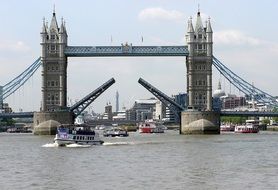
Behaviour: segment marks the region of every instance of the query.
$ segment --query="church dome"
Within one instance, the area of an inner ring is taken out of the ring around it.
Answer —
[[[224,91],[224,90],[221,89],[221,85],[220,80],[218,84],[218,89],[213,92],[213,97],[216,98],[218,97],[219,98],[226,95]]]

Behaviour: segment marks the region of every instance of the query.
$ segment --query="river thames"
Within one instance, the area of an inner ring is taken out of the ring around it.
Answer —
[[[257,134],[240,134],[226,133],[219,135],[179,135],[177,131],[167,131],[163,134],[140,134],[136,131],[126,138],[102,138],[106,142],[101,146],[95,146],[87,148],[81,148],[55,147],[52,143],[54,136],[35,136],[31,134],[14,134],[0,133],[0,190],[29,189],[98,189],[102,190],[119,189],[141,189],[167,189],[171,190],[192,189],[278,189],[278,153],[277,149],[278,139],[278,132],[261,131]]]

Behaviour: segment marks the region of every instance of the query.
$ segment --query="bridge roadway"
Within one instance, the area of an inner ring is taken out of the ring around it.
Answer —
[[[245,116],[250,117],[254,116],[261,117],[278,117],[278,112],[269,112],[251,111],[221,111],[220,114],[222,116]],[[34,112],[17,112],[15,113],[0,113],[0,119],[5,118],[32,118],[34,114]],[[110,124],[115,123],[136,123],[136,121],[129,121],[125,120],[121,121],[116,121],[100,120],[99,122],[95,121],[96,125],[101,124],[105,124],[106,121]]]
[[[254,116],[261,117],[278,117],[278,112],[269,112],[253,111],[221,111],[220,114],[222,116],[245,116],[249,117],[250,115],[250,117]]]
[[[127,45],[117,46],[68,46],[66,47],[64,52],[67,57],[98,57],[129,56],[185,56],[183,57],[188,56],[189,52],[188,51],[188,47],[186,46],[134,46],[126,44]]]
[[[15,112],[11,113],[0,113],[0,119],[5,118],[9,119],[14,118],[33,118],[34,112]]]

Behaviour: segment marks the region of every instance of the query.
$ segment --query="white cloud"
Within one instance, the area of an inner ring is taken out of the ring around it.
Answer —
[[[162,8],[158,7],[153,7],[155,8],[147,8],[141,11],[138,16],[139,20],[143,21],[148,20],[163,20],[176,21],[180,21],[184,19],[185,17],[186,16],[182,13],[176,10],[166,10]]]
[[[257,38],[249,36],[245,34],[240,31],[236,30],[225,30],[223,31],[215,32],[214,35],[214,40],[215,44],[224,45],[234,45],[238,46],[245,45],[253,46],[257,46],[268,43],[258,38]]]
[[[4,41],[0,41],[0,51],[5,51],[20,52],[25,52],[30,51],[30,47],[25,44],[24,42],[20,41],[12,42]]]

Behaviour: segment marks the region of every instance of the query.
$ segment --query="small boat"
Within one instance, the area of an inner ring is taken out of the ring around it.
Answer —
[[[8,129],[7,128],[7,133],[32,133],[33,132],[31,128],[29,127],[13,127]]]
[[[146,120],[146,121],[139,124],[139,132],[142,133],[164,133],[165,127],[165,126],[157,122],[155,122],[152,120]]]
[[[100,145],[104,143],[104,141],[100,140],[99,134],[93,130],[91,130],[91,128],[85,125],[61,125],[57,128],[57,132],[53,142],[57,143],[60,146],[64,146],[72,144],[85,145]]]
[[[221,125],[220,127],[220,131],[223,132],[234,132],[235,128],[235,125],[229,124],[224,124],[226,125]]]
[[[235,126],[235,133],[257,133],[259,132],[259,128],[258,126],[251,123],[246,123],[245,125],[241,125]]]
[[[103,135],[105,137],[125,137],[129,136],[128,132],[126,130],[116,127],[112,127],[114,128],[104,130]]]

